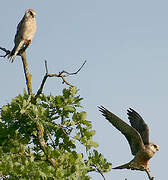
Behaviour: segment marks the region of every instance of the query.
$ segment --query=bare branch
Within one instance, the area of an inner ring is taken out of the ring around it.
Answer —
[[[93,166],[98,173],[100,173],[100,174],[104,180],[105,180],[105,178],[102,172],[94,165]]]
[[[86,61],[84,61],[84,62],[80,68],[75,72],[74,73],[70,73],[66,71],[63,71],[58,74],[54,73],[56,74],[49,74],[48,71],[48,67],[46,59],[45,61],[45,68],[46,72],[45,76],[44,76],[40,87],[38,91],[37,92],[36,96],[34,97],[36,98],[42,93],[44,86],[45,83],[48,77],[59,77],[64,81],[62,82],[68,85],[68,86],[73,87],[73,85],[68,82],[65,78],[66,77],[70,75],[74,75],[78,73],[83,67],[85,65]]]
[[[42,92],[44,85],[48,77],[59,77],[64,81],[62,82],[68,85],[68,86],[73,87],[73,85],[68,82],[68,81],[64,78],[71,75],[75,75],[76,74],[82,69],[86,62],[86,59],[82,65],[76,72],[70,73],[64,70],[58,74],[49,74],[48,71],[48,67],[46,59],[45,61],[45,66],[46,72],[45,76],[44,76],[40,87],[35,97],[37,98]],[[29,94],[33,95],[32,91],[31,80],[31,75],[28,70],[28,65],[26,57],[26,51],[25,53],[26,48],[30,45],[29,44],[25,44],[23,48],[19,51],[17,55],[20,56],[21,56],[23,64],[24,71],[26,82],[28,93]],[[1,55],[0,57],[4,57],[4,58],[8,55],[9,55],[11,51],[6,49],[7,48],[0,47],[0,50],[4,51],[6,53],[5,55]]]
[[[28,93],[30,95],[34,94],[32,92],[31,78],[33,76],[29,73],[28,69],[28,65],[26,55],[26,51],[24,51],[24,53],[23,51],[21,55],[23,66],[25,76],[26,82]]]
[[[61,75],[64,73],[67,74],[63,76],[66,77],[70,75],[74,75],[78,73],[83,67],[86,63],[86,60],[85,60],[81,67],[75,72],[71,73],[68,72],[64,70],[58,74]]]
[[[64,83],[72,87],[74,86],[68,82],[65,78],[64,75],[56,74],[48,74],[47,77],[58,77],[62,78],[63,82],[61,83]]]
[[[43,79],[40,87],[38,91],[37,90],[37,94],[35,95],[35,99],[36,98],[41,94],[45,83],[48,77],[48,74],[46,74]]]
[[[46,59],[45,62],[46,74],[48,74],[48,67]]]

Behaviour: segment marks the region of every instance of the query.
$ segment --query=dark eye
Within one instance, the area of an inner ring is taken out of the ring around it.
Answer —
[[[154,144],[154,148],[157,148],[156,144],[155,146]]]
[[[29,12],[32,17],[33,15],[33,14],[30,10]]]

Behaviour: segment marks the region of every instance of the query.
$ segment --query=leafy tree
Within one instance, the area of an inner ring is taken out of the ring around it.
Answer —
[[[31,75],[29,74],[25,51],[20,53],[22,58],[28,93],[25,89],[23,94],[13,98],[11,102],[6,105],[2,106],[0,114],[0,177],[3,179],[34,179],[32,180],[41,179],[74,180],[78,179],[85,180],[90,179],[89,172],[97,172],[104,178],[103,173],[108,172],[111,168],[111,163],[107,162],[103,155],[96,150],[98,144],[92,140],[95,132],[92,128],[91,122],[87,120],[85,111],[80,111],[82,98],[78,94],[77,88],[73,86],[65,80],[65,73],[69,75],[70,74],[64,71],[58,74],[48,74],[47,62],[46,65],[46,74],[43,79],[42,83],[36,95],[32,94],[31,83]],[[42,93],[43,87],[47,78],[52,76],[61,77],[63,81],[71,87],[62,90],[62,95],[53,96]]]

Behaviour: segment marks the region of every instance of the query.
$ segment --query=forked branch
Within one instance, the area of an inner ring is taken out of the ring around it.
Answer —
[[[46,59],[45,61],[45,67],[46,73],[43,79],[40,87],[38,91],[37,92],[36,96],[34,97],[36,98],[42,93],[44,86],[45,83],[48,77],[58,77],[62,79],[63,81],[63,83],[65,83],[70,86],[73,87],[73,85],[68,82],[65,77],[72,75],[74,75],[78,73],[83,67],[85,65],[86,61],[84,61],[84,62],[80,68],[75,72],[71,73],[68,72],[63,70],[64,71],[62,71],[57,74],[56,73],[54,74],[49,74],[48,71],[48,67]]]

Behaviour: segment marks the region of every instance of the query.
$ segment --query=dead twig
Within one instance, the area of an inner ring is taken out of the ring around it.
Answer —
[[[46,59],[45,61],[45,67],[46,73],[43,79],[40,87],[38,91],[37,92],[36,96],[34,97],[36,98],[42,93],[44,85],[48,77],[60,77],[63,81],[64,84],[65,82],[68,86],[73,87],[73,85],[68,82],[68,81],[64,78],[68,76],[77,74],[83,67],[85,65],[86,61],[84,61],[84,62],[80,68],[75,72],[71,73],[68,72],[63,70],[64,71],[59,72],[59,74],[49,74],[48,71],[48,67]]]
[[[85,60],[81,67],[75,72],[71,73],[68,72],[64,70],[63,71],[59,73],[59,77],[60,76],[64,73],[67,74],[62,76],[65,77],[66,77],[70,75],[74,75],[78,73],[83,67],[86,63],[86,60]]]

